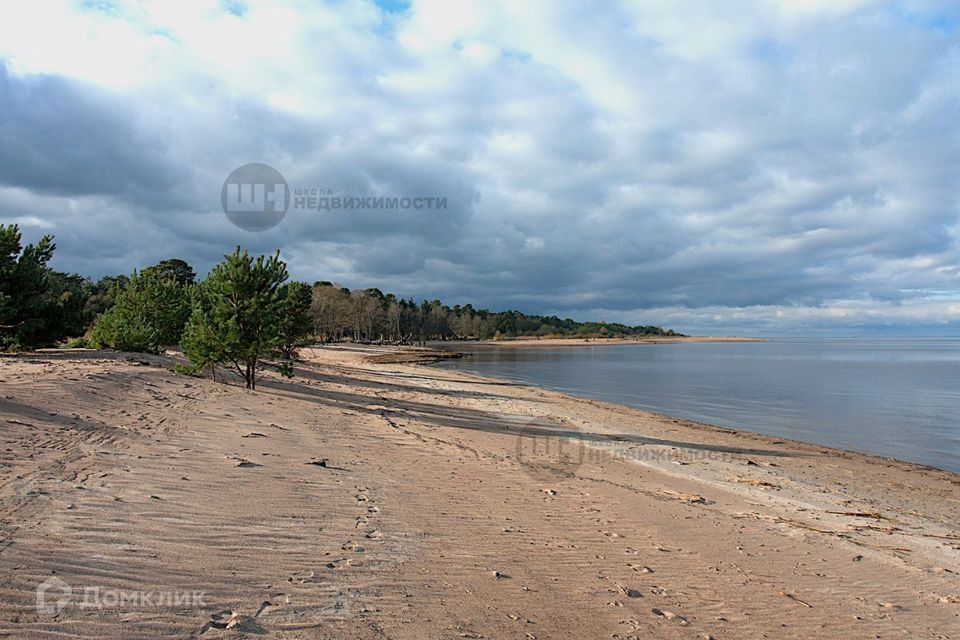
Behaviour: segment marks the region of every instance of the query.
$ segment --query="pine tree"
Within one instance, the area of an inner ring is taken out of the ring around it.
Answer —
[[[285,286],[284,297],[281,310],[280,327],[280,342],[278,349],[284,358],[290,360],[296,357],[298,348],[309,344],[313,334],[313,318],[311,314],[312,294],[312,288],[306,283],[295,281]]]
[[[125,288],[115,292],[116,304],[97,319],[91,332],[90,343],[97,348],[108,347],[120,350],[154,353],[161,353],[165,347],[178,344],[186,322],[191,312],[188,287],[175,278],[153,269],[146,269],[139,273],[134,272]]]
[[[181,259],[175,258],[170,258],[162,261],[155,265],[144,270],[157,272],[162,276],[166,278],[171,278],[179,282],[181,285],[188,286],[195,284],[196,275],[193,269],[188,263]]]
[[[51,236],[45,236],[35,245],[21,246],[22,236],[18,226],[14,225],[0,225],[0,348],[14,349],[42,344],[52,338],[43,331],[56,307],[56,299],[51,297],[50,270],[47,265],[54,253],[55,245]]]
[[[197,370],[212,369],[219,365],[232,366],[244,380],[246,388],[254,390],[261,361],[281,344],[281,322],[285,295],[283,285],[288,276],[285,263],[279,259],[279,252],[269,258],[262,256],[255,259],[239,247],[214,267],[194,295],[192,313],[185,329],[182,344],[184,352]]]

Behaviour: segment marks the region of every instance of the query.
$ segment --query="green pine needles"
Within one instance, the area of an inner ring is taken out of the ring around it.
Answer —
[[[215,371],[216,366],[232,367],[243,379],[247,388],[255,391],[258,374],[263,359],[277,350],[284,342],[283,328],[287,273],[286,265],[279,257],[279,252],[270,257],[262,256],[254,258],[238,247],[235,251],[214,267],[205,280],[193,289],[192,312],[184,330],[181,343],[185,354],[197,370]]]

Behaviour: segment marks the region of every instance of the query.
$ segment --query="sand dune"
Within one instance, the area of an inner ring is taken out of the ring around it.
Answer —
[[[705,426],[612,405],[411,364],[369,362],[368,356],[396,352],[390,348],[336,347],[308,350],[292,381],[267,375],[257,391],[172,374],[173,358],[90,352],[0,358],[0,636],[19,638],[651,638],[947,638],[960,636],[960,476],[933,469]],[[36,589],[47,581],[42,611]]]

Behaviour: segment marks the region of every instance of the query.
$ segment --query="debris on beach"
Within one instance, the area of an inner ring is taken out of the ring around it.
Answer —
[[[300,584],[303,584],[311,582],[315,582],[316,575],[314,571],[307,571],[305,572],[296,573],[288,578],[288,582],[292,582]]]
[[[198,634],[202,635],[211,628],[228,630],[233,629],[241,633],[261,634],[265,632],[255,621],[253,617],[229,610],[225,610],[216,613],[211,616],[211,620],[205,624]]]
[[[841,515],[851,517],[867,518],[881,520],[889,520],[889,518],[877,512],[857,511],[827,511],[827,513],[835,515]]]
[[[642,573],[654,573],[654,570],[647,566],[642,565],[628,564],[629,567],[634,571]]]
[[[814,606],[805,601],[792,594],[783,591],[779,591],[780,595],[792,600],[808,608],[812,608]]]
[[[667,610],[664,610],[657,608],[650,609],[654,614],[667,620],[675,620],[681,624],[681,625],[685,626],[690,623],[688,623],[687,619],[672,612]]]
[[[735,482],[752,485],[754,486],[772,488],[777,489],[781,489],[780,486],[767,481],[757,479],[738,477],[735,478]]]
[[[623,585],[617,585],[617,591],[623,595],[625,595],[630,598],[640,598],[644,596],[640,591],[622,586]]]
[[[688,504],[697,504],[708,505],[713,504],[711,501],[700,495],[669,490],[661,491],[664,494]]]
[[[270,607],[276,606],[271,601],[263,601],[253,617],[255,618],[260,616],[264,611]]]

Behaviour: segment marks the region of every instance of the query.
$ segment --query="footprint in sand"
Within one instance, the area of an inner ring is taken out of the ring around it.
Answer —
[[[670,611],[654,608],[650,611],[656,615],[665,619],[678,622],[681,626],[685,626],[690,623],[688,623],[687,619],[674,613]]]
[[[265,631],[255,622],[253,617],[241,614],[235,611],[225,610],[216,613],[212,615],[210,620],[204,625],[200,631],[200,636],[211,628],[220,629],[234,629],[239,632],[244,633],[261,634]]]
[[[242,468],[247,468],[258,467],[263,466],[256,463],[250,461],[242,457],[238,456],[224,456],[230,460],[236,461],[236,466]]]
[[[300,584],[303,584],[317,581],[315,572],[311,571],[307,571],[305,572],[299,572],[294,574],[288,578],[288,582],[292,582]]]
[[[352,560],[349,558],[338,558],[340,559],[333,560],[326,563],[325,567],[329,569],[337,569],[343,567],[349,566],[352,564]]]

